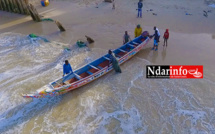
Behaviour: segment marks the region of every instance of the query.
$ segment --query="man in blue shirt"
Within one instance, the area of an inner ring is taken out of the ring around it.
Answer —
[[[139,0],[138,5],[138,10],[137,8],[138,12],[137,18],[138,17],[142,18],[142,6],[143,8],[142,0]]]
[[[65,60],[65,64],[63,66],[63,76],[66,74],[73,73],[73,71],[70,64],[69,64],[68,60]]]

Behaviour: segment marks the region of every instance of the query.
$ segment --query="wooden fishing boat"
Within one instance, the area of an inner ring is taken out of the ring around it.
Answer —
[[[80,87],[87,84],[113,70],[113,68],[111,64],[109,66],[109,54],[106,54],[100,58],[76,70],[72,74],[68,74],[68,75],[55,81],[50,83],[50,84],[45,86],[40,89],[38,89],[36,93],[30,94],[23,94],[23,97],[28,98],[42,98],[50,96],[55,96],[60,95]],[[150,38],[148,37],[142,38],[144,37],[140,36],[122,46],[117,49],[113,50],[113,51],[118,58],[119,64],[122,64],[136,54],[149,42]]]

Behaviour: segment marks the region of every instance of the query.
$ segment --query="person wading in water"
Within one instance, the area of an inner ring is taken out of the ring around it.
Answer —
[[[113,52],[110,50],[108,52],[110,60],[109,63],[110,66],[111,62],[116,73],[117,72],[121,73],[121,71],[118,61],[115,56]]]

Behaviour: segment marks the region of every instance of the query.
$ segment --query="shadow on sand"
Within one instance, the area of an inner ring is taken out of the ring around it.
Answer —
[[[154,51],[153,50],[152,61],[154,64],[158,56],[158,51]]]
[[[162,61],[164,61],[166,57],[166,51],[167,47],[163,47],[162,54],[161,52],[162,57]]]

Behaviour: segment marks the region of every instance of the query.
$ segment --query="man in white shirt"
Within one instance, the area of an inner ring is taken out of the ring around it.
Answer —
[[[158,32],[157,33],[159,37],[158,38],[158,42],[161,42],[159,41],[160,35],[159,29],[155,26],[154,25],[154,30]]]

